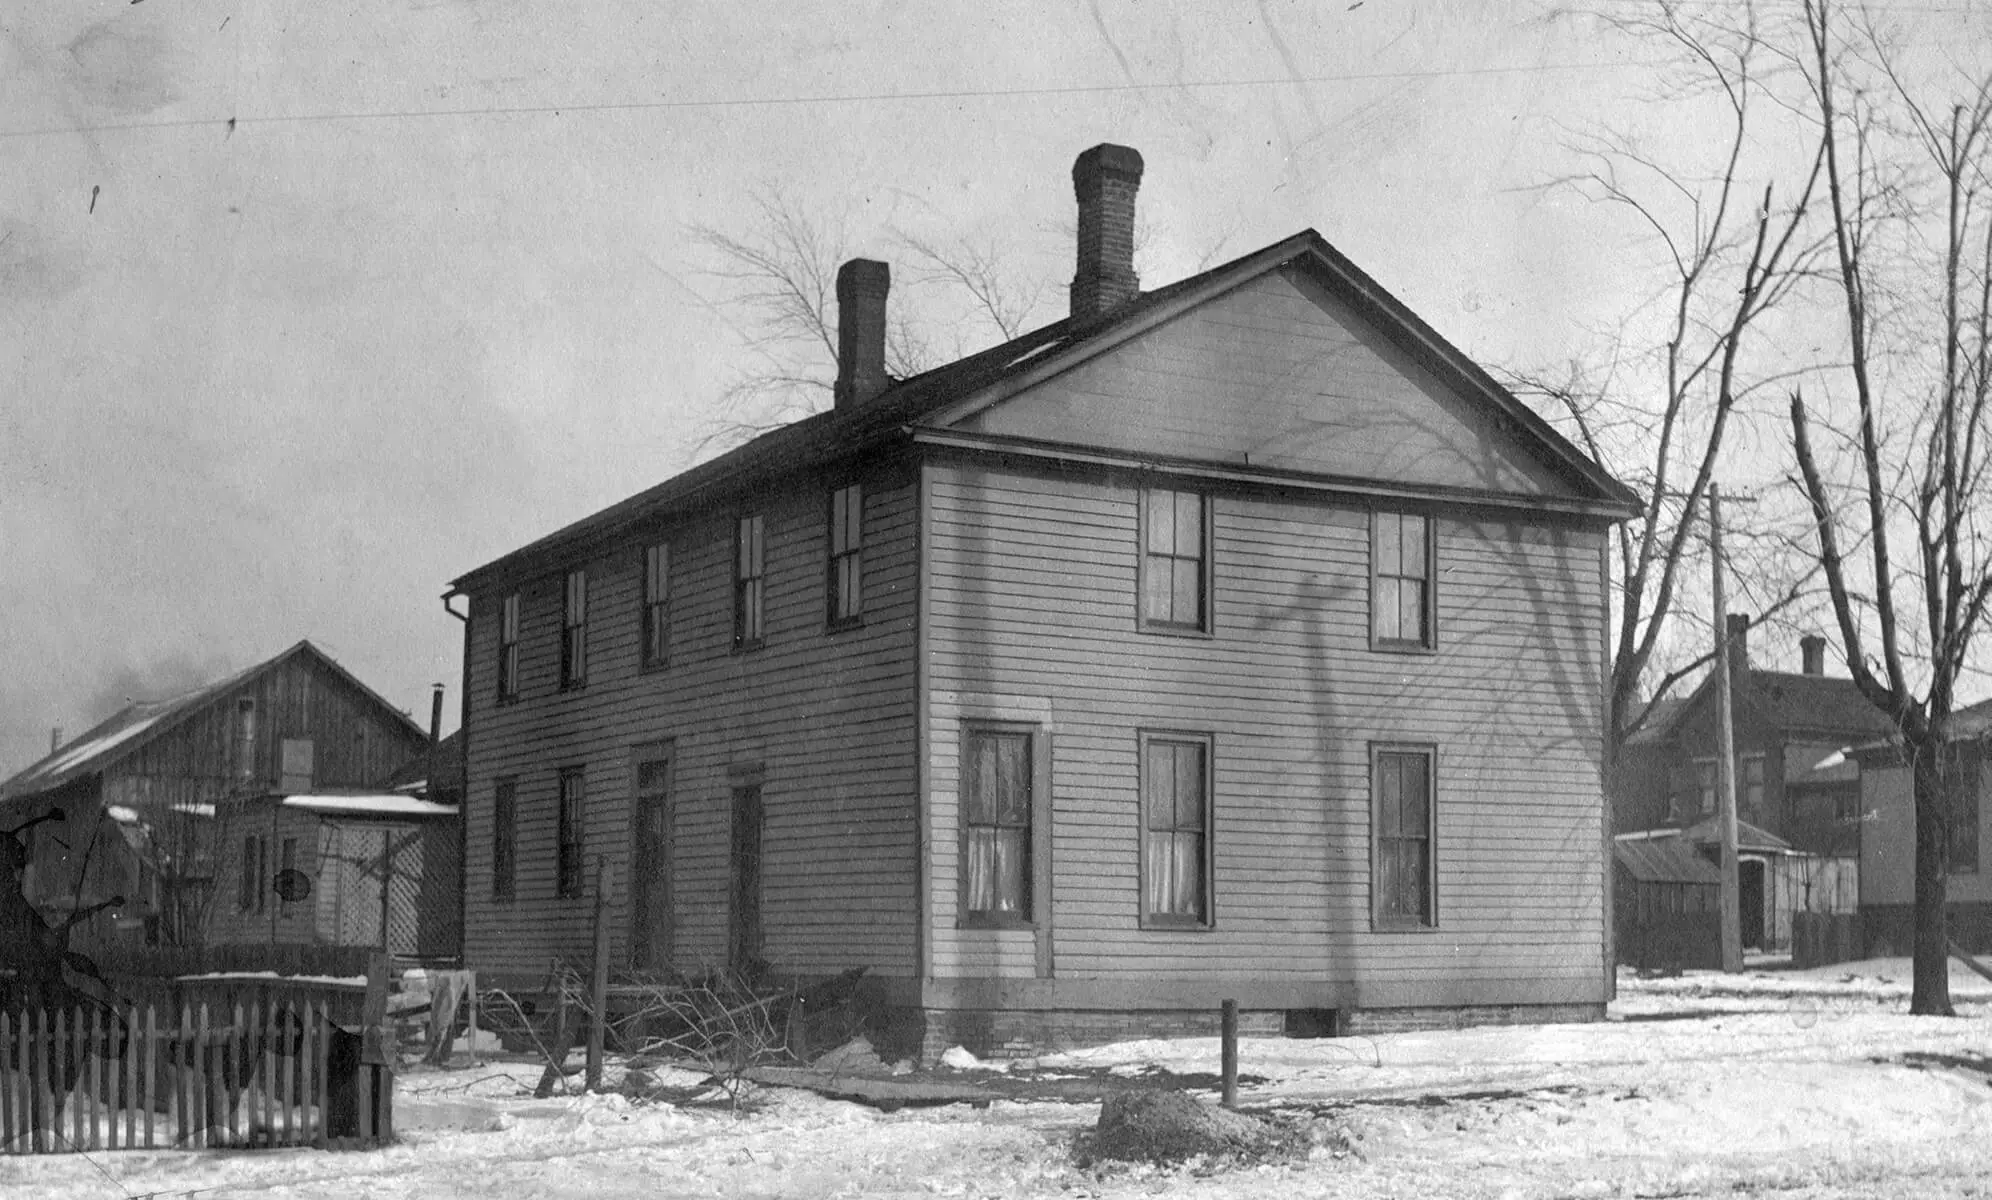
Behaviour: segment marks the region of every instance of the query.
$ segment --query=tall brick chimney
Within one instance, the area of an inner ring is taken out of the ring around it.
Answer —
[[[884,359],[887,299],[891,275],[887,263],[865,259],[855,259],[845,262],[838,271],[836,286],[838,306],[838,373],[834,387],[835,407],[841,409],[864,403],[882,393],[890,382],[885,370]]]
[[[1100,317],[1139,295],[1139,283],[1132,264],[1135,203],[1144,164],[1137,150],[1113,144],[1100,144],[1082,153],[1074,163],[1072,174],[1078,206],[1077,269],[1070,289],[1071,319],[1082,324]]]
[[[1752,620],[1748,614],[1730,613],[1726,617],[1731,678],[1737,677],[1749,669],[1748,633]]]
[[[1816,635],[1809,635],[1801,638],[1800,642],[1803,674],[1810,676],[1823,676],[1826,642],[1824,637]]]

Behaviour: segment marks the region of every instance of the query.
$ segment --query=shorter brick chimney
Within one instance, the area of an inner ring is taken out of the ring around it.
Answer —
[[[1802,666],[1802,673],[1809,676],[1823,676],[1826,644],[1826,638],[1816,635],[1808,635],[1800,639]]]
[[[887,263],[865,259],[855,259],[845,262],[838,271],[836,286],[838,306],[838,373],[834,387],[835,408],[843,409],[867,402],[883,392],[890,383],[884,364],[887,298],[890,284],[890,271]]]
[[[1748,633],[1752,618],[1747,614],[1731,613],[1726,616],[1726,626],[1730,668],[1732,679],[1749,669]]]
[[[1078,156],[1071,171],[1078,205],[1076,273],[1070,288],[1070,314],[1074,322],[1084,323],[1103,316],[1139,294],[1139,285],[1132,261],[1136,196],[1145,165],[1139,153],[1129,147],[1101,143]]]

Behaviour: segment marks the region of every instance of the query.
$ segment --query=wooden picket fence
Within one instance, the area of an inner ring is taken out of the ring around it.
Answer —
[[[29,1007],[0,1012],[0,1154],[34,1154],[142,1148],[356,1147],[380,1145],[392,1138],[392,1071],[361,1035],[332,1024],[325,999],[253,993],[230,1002],[146,1003],[59,1010]]]

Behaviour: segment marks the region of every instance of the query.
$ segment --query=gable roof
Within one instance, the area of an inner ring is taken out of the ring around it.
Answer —
[[[956,422],[1070,369],[1252,280],[1291,265],[1304,269],[1435,375],[1464,395],[1490,407],[1508,432],[1572,483],[1577,499],[1554,506],[1618,520],[1638,509],[1634,494],[1310,228],[1220,266],[1136,297],[1097,321],[1077,322],[1068,317],[961,360],[894,383],[872,400],[819,413],[782,427],[453,579],[450,595],[547,557],[583,557],[597,545],[642,522],[753,488],[790,472],[828,464],[893,441],[915,441],[1016,450],[1048,449],[951,429]],[[1294,472],[1227,468],[1225,474],[1243,479],[1287,480]],[[1325,486],[1359,487],[1371,481],[1323,479]]]
[[[1749,669],[1732,679],[1734,704],[1747,707],[1768,723],[1790,733],[1796,733],[1841,746],[1861,744],[1892,731],[1892,724],[1863,696],[1851,678]],[[1641,743],[1661,742],[1674,737],[1683,723],[1713,697],[1716,674],[1711,670],[1684,702],[1641,731]]]
[[[394,771],[381,786],[387,791],[404,791],[420,786],[432,792],[462,791],[463,785],[461,728],[440,739],[435,746],[436,780],[429,780],[431,756],[427,748],[416,754]]]
[[[0,801],[45,792],[91,774],[99,773],[153,741],[213,702],[295,658],[309,657],[420,735],[419,725],[307,640],[302,640],[280,654],[213,683],[161,700],[134,701],[77,738],[0,783]]]

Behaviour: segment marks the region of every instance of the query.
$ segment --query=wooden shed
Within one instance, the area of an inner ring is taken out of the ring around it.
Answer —
[[[451,919],[460,882],[457,807],[398,792],[318,792],[292,795],[275,794],[227,804],[221,809],[217,890],[206,933],[210,945],[382,947],[394,955],[434,959],[454,957],[460,937]]]
[[[1644,969],[1721,968],[1720,872],[1688,838],[1621,836],[1614,839],[1615,931],[1619,962]]]

